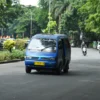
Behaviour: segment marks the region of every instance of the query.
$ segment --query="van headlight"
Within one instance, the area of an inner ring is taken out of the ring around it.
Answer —
[[[25,59],[32,59],[32,57],[30,56],[25,56]]]

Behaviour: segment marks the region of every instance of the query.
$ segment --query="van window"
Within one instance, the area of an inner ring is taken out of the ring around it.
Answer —
[[[52,39],[38,38],[33,38],[30,42],[27,49],[35,51],[48,52],[56,52],[56,40]]]

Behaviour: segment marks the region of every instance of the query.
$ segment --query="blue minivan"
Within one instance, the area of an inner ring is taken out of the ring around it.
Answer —
[[[68,37],[64,34],[56,34],[52,35],[42,34],[36,34],[38,35],[34,35],[31,39],[26,49],[25,56],[25,69],[26,73],[31,73],[31,70],[34,69],[38,71],[45,70],[50,70],[54,71],[58,74],[59,74],[63,73],[61,72],[68,73],[70,60],[71,60],[71,48]]]

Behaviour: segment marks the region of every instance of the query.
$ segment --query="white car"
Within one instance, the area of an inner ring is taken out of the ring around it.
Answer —
[[[97,48],[99,51],[100,47],[100,42],[98,42],[97,44]]]

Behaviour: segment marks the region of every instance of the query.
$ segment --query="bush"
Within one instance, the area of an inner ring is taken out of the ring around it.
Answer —
[[[25,45],[26,41],[22,39],[18,39],[17,38],[16,43],[15,45],[16,49],[23,50],[25,49]]]
[[[6,40],[5,42],[4,40],[3,47],[3,48],[9,50],[11,52],[13,47],[15,46],[15,41],[13,40]]]
[[[93,48],[93,43],[90,43],[89,46],[89,48]]]
[[[0,51],[0,61],[11,60],[10,52],[6,51],[2,51],[1,53]]]
[[[11,54],[11,59],[24,59],[24,51],[17,50],[13,50]]]
[[[31,39],[27,37],[26,38],[22,38],[27,41],[27,40]]]
[[[9,61],[15,59],[24,59],[24,51],[16,50],[12,50],[12,53],[11,53],[7,51],[0,51],[0,62],[3,61]]]

